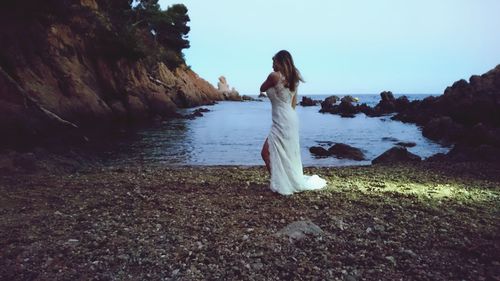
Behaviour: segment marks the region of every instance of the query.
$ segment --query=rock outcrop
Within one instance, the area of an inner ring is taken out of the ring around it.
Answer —
[[[365,159],[364,153],[359,149],[345,144],[339,143],[337,143],[329,148],[328,151],[333,155],[338,158],[344,158],[351,159],[359,161],[361,161]]]
[[[190,107],[211,103],[216,100],[223,100],[224,96],[211,85],[185,66],[170,69],[163,63],[132,59],[118,56],[120,48],[110,49],[103,32],[112,32],[110,20],[105,12],[99,9],[99,2],[88,0],[72,6],[71,14],[63,20],[43,19],[24,19],[2,16],[0,20],[2,27],[0,31],[0,131],[2,144],[18,144],[22,142],[28,143],[49,136],[56,136],[61,133],[108,127],[120,123],[126,123],[160,117],[177,117],[176,109],[180,107]]]
[[[485,144],[494,145],[500,145],[500,134],[497,132],[500,127],[500,65],[494,69],[480,76],[475,75],[470,78],[468,82],[464,80],[459,80],[445,90],[444,95],[437,97],[429,97],[421,101],[414,102],[406,109],[400,111],[394,118],[405,122],[412,122],[417,124],[423,126],[423,131],[425,136],[435,140],[441,140],[450,143],[461,143],[473,145]]]
[[[462,79],[456,82],[445,90],[442,96],[430,96],[422,100],[409,101],[406,96],[395,98],[391,91],[385,91],[380,94],[381,98],[380,102],[373,108],[365,104],[353,105],[351,101],[345,100],[338,104],[332,99],[323,101],[321,111],[340,115],[344,117],[352,117],[356,114],[362,112],[368,116],[373,117],[391,114],[395,114],[391,119],[414,123],[422,127],[423,136],[448,145],[458,145],[457,151],[452,150],[449,159],[466,159],[467,154],[471,160],[485,159],[489,161],[495,157],[488,157],[484,151],[491,151],[493,155],[497,155],[496,149],[500,149],[500,65],[480,76],[476,75],[471,76],[468,82]],[[439,155],[432,160],[447,158]]]
[[[415,123],[423,127],[423,135],[429,138],[447,144],[454,144],[455,148],[450,151],[448,157],[434,157],[433,160],[444,159],[455,161],[467,159],[471,160],[500,161],[499,153],[500,147],[500,64],[496,67],[481,76],[474,75],[467,81],[459,80],[445,90],[443,95],[436,97],[429,97],[421,101],[414,101],[405,109],[400,110],[392,119]]]
[[[334,95],[333,95],[326,98],[325,99],[325,100],[321,102],[321,108],[320,112],[330,112],[338,101],[340,100],[340,98]]]
[[[418,162],[422,159],[418,156],[409,152],[408,152],[406,148],[400,146],[396,146],[384,152],[384,153],[372,160],[372,164],[391,164],[403,162]]]
[[[303,96],[299,104],[302,106],[314,106],[318,105],[321,101],[315,100],[309,97]]]
[[[218,92],[224,96],[225,100],[238,101],[242,101],[243,99],[239,94],[239,93],[234,87],[230,88],[229,84],[228,84],[226,79],[223,75],[219,77],[218,88]]]

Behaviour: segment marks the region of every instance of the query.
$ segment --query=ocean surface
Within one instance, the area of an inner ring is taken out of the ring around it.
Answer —
[[[260,154],[262,145],[268,134],[271,126],[271,103],[266,97],[263,101],[241,102],[221,102],[212,106],[203,106],[211,111],[193,120],[167,120],[156,126],[135,131],[128,137],[119,141],[113,148],[105,152],[110,164],[126,164],[143,163],[171,165],[263,165]],[[440,152],[446,152],[451,148],[445,147],[422,136],[421,129],[415,125],[391,120],[389,116],[371,118],[359,113],[355,118],[342,118],[336,115],[319,113],[320,106],[304,107],[298,105],[296,109],[300,122],[300,141],[303,166],[330,166],[365,165],[399,141],[415,142],[416,146],[407,150],[424,158]],[[324,158],[317,158],[308,152],[311,146],[322,146],[327,148],[334,143],[344,143],[359,148],[365,153],[367,161],[357,161],[332,157]],[[379,101],[381,96],[377,95],[355,95],[362,102],[374,107]],[[430,95],[405,95],[411,100],[422,99]],[[308,96],[321,101],[328,96]],[[180,113],[187,114],[195,109],[187,109]]]

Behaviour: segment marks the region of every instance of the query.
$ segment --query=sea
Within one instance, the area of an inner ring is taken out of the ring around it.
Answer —
[[[211,106],[201,106],[210,110],[194,120],[184,119],[167,120],[157,125],[136,130],[121,139],[105,152],[108,164],[154,164],[179,166],[188,165],[233,165],[244,166],[263,165],[260,152],[271,126],[271,102],[266,98],[261,98],[261,101],[251,101],[241,102],[223,101]],[[380,117],[368,117],[361,113],[352,118],[343,118],[337,115],[319,112],[321,106],[305,107],[298,105],[296,109],[300,124],[300,143],[303,166],[332,166],[369,165],[373,159],[392,147],[398,142],[413,142],[417,144],[407,150],[425,159],[434,154],[447,152],[450,148],[426,138],[422,135],[421,128],[415,125],[391,120],[391,115]],[[359,161],[331,157],[317,158],[308,151],[311,146],[321,146],[327,149],[335,143],[343,143],[361,149],[364,153],[367,160]],[[359,98],[359,102],[374,106],[380,101],[380,95],[376,94],[352,95]],[[409,100],[420,100],[430,95],[412,94],[407,96]],[[313,95],[308,97],[322,101],[329,95]],[[181,110],[181,114],[188,114],[198,108]],[[395,94],[395,98],[402,96]]]

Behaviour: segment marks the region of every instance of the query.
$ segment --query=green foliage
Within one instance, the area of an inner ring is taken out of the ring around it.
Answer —
[[[98,0],[98,4],[101,9],[107,12],[108,15],[115,24],[123,24],[127,22],[127,18],[131,17],[131,8],[132,0]]]
[[[176,4],[171,6],[166,10],[161,10],[158,0],[142,0],[138,1],[128,0],[98,0],[100,6],[110,17],[115,27],[116,34],[108,39],[110,48],[110,52],[115,48],[117,53],[111,57],[122,56],[129,58],[146,58],[147,62],[153,63],[158,61],[162,61],[171,68],[175,68],[185,63],[182,50],[189,47],[189,42],[187,39],[187,35],[190,29],[187,25],[190,19],[187,14],[188,10],[183,4]]]
[[[40,27],[40,37],[44,38],[42,30],[53,23],[58,22],[71,25],[75,15],[83,17],[87,20],[88,25],[76,24],[72,27],[84,34],[94,34],[95,43],[92,47],[95,54],[111,59],[144,59],[152,64],[158,61],[162,61],[171,68],[175,68],[185,63],[182,50],[190,47],[187,38],[190,29],[187,25],[189,21],[188,10],[183,4],[176,4],[169,7],[165,10],[161,10],[158,0],[96,0],[100,9],[98,13],[80,5],[79,1],[71,0],[0,0],[0,22],[3,26],[15,24],[18,28],[24,25],[31,26],[35,25]]]
[[[130,26],[126,26],[117,32],[113,32],[106,30],[101,30],[96,36],[99,42],[99,44],[95,46],[95,54],[105,57],[112,60],[115,60],[123,58],[134,60],[138,60],[150,56],[155,56],[147,53],[148,52],[142,41],[138,40],[137,32],[136,28]]]
[[[162,49],[160,56],[165,63],[172,68],[174,68],[185,63],[182,52],[182,50],[190,46],[186,36],[191,29],[186,25],[190,20],[187,14],[188,10],[183,4],[176,4],[171,6],[166,10],[161,10],[157,0],[141,0],[134,9],[135,22],[133,24],[141,27],[149,32],[158,48]]]

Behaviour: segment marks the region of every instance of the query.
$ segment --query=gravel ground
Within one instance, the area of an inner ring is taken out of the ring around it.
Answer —
[[[319,174],[329,181],[328,187],[322,191],[302,193],[287,197],[272,193],[267,187],[268,177],[263,167],[117,167],[91,168],[77,172],[14,174],[0,176],[0,276],[2,280],[500,280],[500,167],[482,163],[452,164],[422,163],[413,165],[328,168],[307,168],[305,172]],[[277,235],[285,226],[298,221],[308,221],[321,228],[320,232],[299,237]]]

